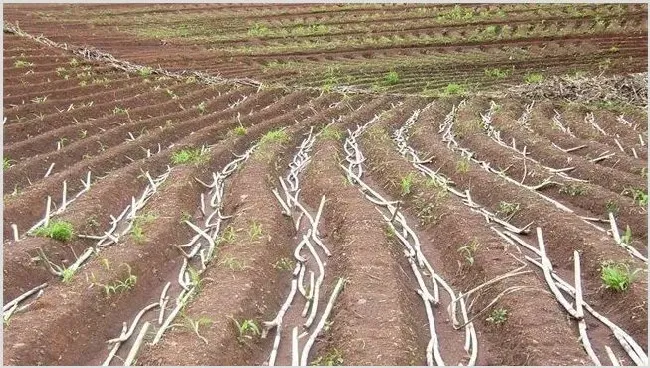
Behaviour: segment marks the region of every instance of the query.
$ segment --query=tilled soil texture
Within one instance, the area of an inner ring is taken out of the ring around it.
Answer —
[[[647,365],[647,111],[617,98],[586,103],[502,95],[509,84],[540,83],[549,75],[614,75],[644,71],[647,64],[647,5],[535,4],[445,5],[431,4],[251,5],[233,4],[93,5],[6,5],[4,43],[4,173],[3,276],[4,358],[7,365],[556,365]],[[647,102],[647,92],[632,85],[603,86],[604,95],[615,90]]]
[[[525,82],[531,75],[623,73],[645,72],[647,64],[647,6],[640,4],[629,5],[553,4],[477,4],[457,6],[442,4],[374,4],[330,6],[315,5],[266,7],[254,6],[228,6],[215,4],[199,6],[180,5],[149,8],[136,5],[125,5],[115,9],[87,5],[6,7],[7,16],[33,34],[46,34],[56,41],[97,47],[122,58],[167,68],[200,70],[233,78],[253,78],[269,83],[331,88],[351,86],[368,90],[431,95],[447,94],[451,84],[467,91],[490,90],[496,87]]]

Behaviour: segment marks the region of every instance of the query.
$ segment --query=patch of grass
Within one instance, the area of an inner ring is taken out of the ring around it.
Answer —
[[[60,220],[50,221],[47,226],[36,229],[35,234],[36,236],[47,237],[63,242],[69,241],[72,237],[73,233],[73,225],[69,222],[64,221]]]
[[[309,365],[316,366],[340,366],[344,365],[343,357],[341,352],[334,348],[334,349],[330,351],[324,355],[318,357]]]
[[[343,136],[340,130],[337,128],[331,125],[326,125],[321,131],[322,136],[326,139],[332,139],[337,141],[341,140]]]
[[[152,74],[153,70],[152,68],[148,67],[144,67],[138,70],[138,75],[144,78],[148,77]]]
[[[626,291],[636,279],[636,275],[642,270],[638,269],[631,271],[629,265],[625,263],[619,263],[608,261],[610,262],[604,262],[601,266],[601,279],[605,288],[608,289],[619,292]]]
[[[293,270],[294,266],[294,262],[290,259],[285,257],[286,258],[282,258],[273,264],[272,265],[274,269],[276,269],[285,271],[289,271]]]
[[[401,196],[405,196],[411,193],[411,189],[413,184],[413,180],[415,179],[415,174],[411,172],[408,175],[402,178],[400,183],[401,191]]]
[[[251,241],[254,241],[260,238],[261,238],[262,233],[262,229],[260,224],[252,220],[251,225],[251,226],[248,232]]]
[[[476,239],[474,239],[468,243],[461,246],[457,249],[459,253],[461,253],[471,267],[475,261],[474,257],[480,245]]]
[[[442,95],[449,96],[464,95],[466,92],[465,88],[461,85],[456,83],[450,83],[445,87],[443,88]]]
[[[567,194],[571,196],[579,196],[584,195],[587,193],[587,189],[581,184],[577,184],[569,183],[571,184],[566,184],[559,189],[559,193]]]
[[[221,265],[225,265],[233,271],[243,270],[246,266],[244,262],[234,257],[225,257],[220,263]]]
[[[255,23],[247,32],[249,36],[258,37],[263,37],[267,36],[271,34],[271,30],[265,25],[263,24]]]
[[[489,77],[497,79],[502,79],[507,77],[510,75],[510,71],[506,69],[494,68],[487,68],[484,70],[484,74]]]
[[[497,26],[493,25],[490,25],[488,26],[481,32],[485,35],[493,37],[497,35],[499,30]]]
[[[394,85],[398,83],[400,79],[398,73],[394,71],[391,71],[385,75],[384,80],[384,84],[387,85]]]
[[[289,137],[285,130],[277,129],[267,132],[260,140],[260,142],[262,146],[266,145],[270,143],[281,143],[285,142],[289,140]]]
[[[247,339],[252,340],[255,336],[259,336],[261,333],[260,329],[257,325],[254,320],[250,319],[246,319],[241,321],[241,322],[231,317],[235,324],[238,334],[237,338],[240,343],[244,343]]]
[[[69,283],[72,279],[74,276],[76,272],[76,270],[70,268],[66,268],[62,270],[62,275],[61,273],[63,283]]]
[[[528,84],[536,84],[540,83],[544,80],[544,76],[542,74],[538,73],[527,73],[524,78],[524,82]]]
[[[171,159],[172,163],[175,165],[190,163],[200,163],[206,160],[207,156],[203,155],[201,148],[195,148],[191,149],[183,149],[172,154]]]
[[[470,163],[469,159],[465,158],[463,158],[457,162],[456,167],[456,173],[460,173],[461,174],[466,173],[469,171]]]
[[[489,317],[485,320],[496,325],[498,325],[502,324],[506,322],[508,318],[508,313],[507,309],[501,308],[497,308],[493,310],[492,311]]]
[[[474,12],[471,8],[463,7],[459,5],[455,5],[450,11],[442,12],[437,15],[437,19],[440,21],[449,20],[459,21],[464,20],[464,21],[471,20],[474,16]]]
[[[145,213],[145,214],[138,216],[134,219],[132,227],[130,231],[130,234],[134,241],[138,243],[142,243],[146,241],[146,237],[143,230],[142,226],[149,223],[153,222],[158,216],[152,213]]]
[[[30,67],[34,65],[34,63],[29,62],[25,60],[16,60],[14,64],[14,67],[19,68],[23,68]]]
[[[241,124],[233,129],[233,133],[238,136],[245,136],[247,133],[247,129],[240,123]]]
[[[71,58],[70,62],[69,63],[70,66],[74,68],[78,66],[79,65],[79,61],[75,58]]]

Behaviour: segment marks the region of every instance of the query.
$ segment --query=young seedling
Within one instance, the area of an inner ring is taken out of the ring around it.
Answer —
[[[179,98],[178,97],[175,93],[173,93],[175,92],[169,89],[166,89],[166,92],[169,97],[174,100]]]
[[[244,263],[244,262],[241,261],[234,257],[227,257],[223,260],[222,260],[220,264],[225,265],[233,271],[237,271],[242,270],[246,267]]]
[[[631,272],[629,265],[624,263],[604,262],[601,267],[601,279],[606,289],[610,289],[619,292],[625,291],[630,287],[631,283],[635,281],[637,273],[641,272],[641,269],[637,269]]]
[[[227,243],[232,243],[235,241],[236,235],[236,231],[232,225],[229,225],[224,231],[223,235],[220,239],[223,241]]]
[[[559,193],[567,194],[571,196],[578,196],[585,195],[587,192],[586,188],[583,185],[579,184],[574,184],[570,183],[572,184],[566,184],[559,189]]]
[[[629,225],[627,225],[625,233],[621,236],[621,243],[629,246],[631,244],[632,238],[632,234],[631,229]]]
[[[401,196],[405,196],[411,193],[411,190],[413,183],[414,178],[415,180],[415,176],[411,171],[408,175],[402,178],[400,183],[401,191]]]
[[[635,188],[631,188],[629,189],[625,189],[623,193],[625,195],[631,196],[633,199],[635,203],[644,208],[648,206],[648,195],[644,190]]]
[[[16,60],[14,64],[14,67],[19,68],[23,68],[30,67],[34,65],[34,63],[29,62],[25,60]]]
[[[485,320],[496,325],[502,324],[506,322],[508,318],[508,312],[506,309],[502,308],[497,308],[493,310],[492,311],[489,317]]]
[[[273,268],[276,269],[284,271],[289,271],[293,270],[294,266],[294,262],[291,259],[284,257],[272,264]]]
[[[117,107],[114,107],[113,112],[114,115],[128,115],[128,110],[127,108],[123,108],[119,107],[115,106]]]
[[[30,101],[36,104],[40,104],[43,103],[47,100],[48,96],[43,96],[39,97],[35,97]]]
[[[155,220],[158,216],[154,214],[150,213],[145,213],[145,214],[138,216],[134,219],[132,227],[130,233],[135,242],[142,243],[146,241],[146,236],[144,235],[144,231],[142,226],[151,222]]]
[[[190,163],[198,163],[202,162],[208,158],[205,156],[200,148],[195,148],[193,149],[185,149],[172,153],[171,160],[174,165]]]
[[[136,285],[137,281],[137,275],[132,274],[130,265],[123,263],[119,266],[126,266],[127,270],[127,274],[122,278],[117,279],[111,283],[107,284],[103,284],[96,281],[95,275],[91,272],[91,280],[92,278],[91,286],[98,286],[102,288],[106,296],[109,297],[114,294],[121,293],[125,291],[130,290]],[[108,260],[104,258],[107,264],[106,268],[109,269]]]
[[[192,219],[192,215],[188,212],[187,211],[183,211],[181,215],[180,221],[178,221],[182,224],[186,222],[184,221],[189,221]]]
[[[186,327],[195,333],[200,339],[204,341],[205,344],[208,344],[208,340],[199,334],[199,329],[202,326],[211,326],[214,321],[208,317],[202,316],[194,320],[188,316],[184,316],[185,320]]]
[[[344,365],[344,361],[341,352],[334,348],[333,350],[322,356],[317,357],[310,365],[315,366],[340,366]]]
[[[16,161],[10,159],[6,157],[4,157],[3,160],[3,170],[5,170],[14,165],[11,163]]]
[[[63,242],[69,241],[72,237],[73,233],[73,225],[68,222],[60,220],[55,220],[57,221],[52,221],[46,226],[41,227],[35,230],[35,235],[42,237],[47,237]]]
[[[456,173],[461,173],[459,174],[467,173],[469,170],[470,163],[468,159],[467,158],[463,158],[457,162],[456,167]]]
[[[480,245],[476,239],[473,239],[472,241],[466,244],[461,246],[458,248],[458,252],[461,253],[466,260],[470,266],[472,266],[475,260],[474,258],[475,254],[478,249]]]
[[[74,68],[78,66],[79,64],[78,60],[75,58],[71,58],[70,62],[69,63],[70,66]]]
[[[609,200],[606,204],[606,212],[608,213],[610,212],[614,214],[617,214],[619,210],[618,204],[613,200]]]
[[[260,224],[254,221],[253,221],[250,228],[248,232],[251,241],[254,241],[260,238],[262,234],[262,229]]]
[[[506,216],[506,221],[509,221],[520,209],[520,204],[518,203],[512,203],[504,201],[499,202],[499,208],[498,213],[502,214],[502,215]]]
[[[236,326],[238,334],[237,338],[240,343],[245,343],[246,339],[252,340],[256,336],[260,336],[261,332],[259,328],[255,322],[251,319],[244,320],[238,321],[232,317],[230,317],[234,322]]]
[[[196,106],[196,107],[200,114],[204,114],[207,110],[207,103],[208,102],[204,101],[200,103]]]

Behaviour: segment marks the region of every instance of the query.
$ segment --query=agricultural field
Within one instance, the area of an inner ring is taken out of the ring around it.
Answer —
[[[4,4],[3,63],[3,273],[4,365],[648,365],[647,5],[643,4],[423,4],[258,4],[30,5]]]

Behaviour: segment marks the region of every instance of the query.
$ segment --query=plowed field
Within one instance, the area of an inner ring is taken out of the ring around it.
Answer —
[[[339,5],[118,4],[112,5],[4,5],[3,64],[4,157],[3,268],[4,365],[647,365],[648,317],[647,290],[647,6],[593,4],[425,5],[353,4]]]

